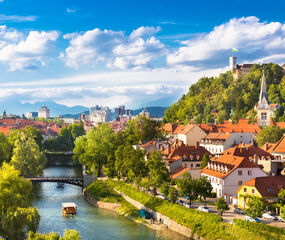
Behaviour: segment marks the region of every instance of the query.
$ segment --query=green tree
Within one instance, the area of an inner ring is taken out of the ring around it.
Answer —
[[[204,153],[201,163],[200,168],[202,169],[207,166],[209,161],[210,161],[209,155],[206,153],[205,155]]]
[[[279,141],[282,136],[284,131],[282,130],[277,126],[268,126],[264,128],[258,133],[257,138],[258,145],[261,146],[268,142],[270,143],[274,143],[278,141]]]
[[[82,122],[78,123],[73,123],[72,125],[68,126],[69,130],[71,127],[71,134],[73,138],[74,141],[77,137],[79,137],[85,135],[85,132],[84,127]]]
[[[224,211],[229,210],[229,207],[224,198],[225,197],[222,197],[218,199],[217,198],[217,202],[215,204],[216,207],[221,216],[222,216],[223,212],[226,212]]]
[[[170,175],[169,171],[166,166],[165,162],[163,161],[161,152],[159,151],[155,151],[157,152],[151,152],[149,157],[146,163],[146,165],[149,171],[149,175],[151,186],[153,187],[153,191],[155,195],[156,193],[156,189],[158,188],[164,183],[170,182]]]
[[[7,138],[3,133],[0,133],[0,166],[4,161],[9,162],[10,160],[12,151],[12,147]]]
[[[160,187],[160,191],[164,196],[168,196],[169,192],[169,184],[166,182],[164,182]]]
[[[265,203],[264,199],[256,196],[246,195],[245,194],[244,198],[246,198],[246,203],[247,207],[245,211],[248,215],[254,218],[257,217],[261,217],[261,216],[264,212],[266,204]]]
[[[169,192],[168,195],[169,201],[174,202],[176,202],[178,198],[178,192],[176,188],[172,186],[169,188]]]
[[[280,190],[278,194],[278,196],[283,202],[284,204],[285,202],[285,189],[284,188],[280,189]]]
[[[103,172],[103,165],[107,168],[115,168],[115,153],[116,147],[115,142],[115,135],[113,131],[108,124],[102,124],[95,129],[91,129],[86,136],[86,138],[82,136],[78,138],[75,142],[75,149],[74,147],[75,154],[75,158],[78,159],[81,164],[85,164],[88,169],[95,174],[97,172],[96,176],[101,176]]]
[[[206,177],[200,177],[197,181],[197,187],[200,199],[201,201],[203,197],[204,200],[206,200],[206,198],[211,197],[212,187],[211,183],[210,183]]]
[[[56,233],[44,233],[44,234],[29,232],[28,235],[27,240],[79,240],[81,239],[79,233],[75,230],[70,230],[66,229],[64,233],[64,236],[62,237]]]
[[[22,176],[27,177],[33,177],[41,175],[47,160],[44,153],[40,151],[39,147],[33,138],[27,138],[23,135],[20,139],[16,140],[13,151],[13,155],[11,159],[11,163],[15,168],[16,169],[20,171]]]
[[[42,145],[43,139],[41,131],[32,127],[28,126],[26,128],[25,126],[24,132],[25,132],[27,137],[32,138],[34,139],[40,148],[41,149],[42,149]]]
[[[140,150],[135,150],[131,145],[127,144],[127,145],[119,147],[115,154],[116,156],[116,163],[115,163],[117,174],[118,172],[119,176],[126,177],[129,182],[135,182],[139,184],[142,178],[146,176],[147,170],[145,164],[144,155],[142,151]]]
[[[189,198],[190,204],[191,205],[193,204],[191,203],[197,199],[199,195],[198,186],[197,180],[193,179],[189,173],[184,173],[181,179],[178,180],[177,185],[179,192],[182,196],[186,196]]]
[[[36,231],[39,221],[39,216],[38,212],[36,208],[31,208],[32,201],[33,197],[32,192],[32,186],[31,182],[20,177],[20,172],[13,167],[4,162],[0,170],[0,207],[1,205],[0,216],[1,221],[0,224],[0,233],[2,237],[12,239],[18,239],[18,237],[23,236],[23,230],[27,228],[28,230],[32,231]]]

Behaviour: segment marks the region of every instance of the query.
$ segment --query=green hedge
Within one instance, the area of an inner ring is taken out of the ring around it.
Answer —
[[[242,239],[251,240],[261,240],[268,239],[267,236],[271,234],[275,237],[278,236],[277,240],[278,239],[284,239],[281,232],[274,234],[266,228],[263,233],[267,234],[257,234],[249,229],[243,225],[239,224],[231,225],[232,224],[223,223],[221,217],[215,214],[201,212],[193,209],[189,209],[176,204],[171,203],[165,200],[159,199],[138,190],[129,184],[121,181],[108,180],[108,184],[111,185],[128,196],[150,208],[168,217],[184,226],[189,227],[194,232],[200,236],[206,239],[219,239],[228,240],[237,239],[244,240]]]
[[[238,219],[234,219],[234,224],[241,227],[246,229],[251,232],[257,235],[261,236],[265,239],[271,240],[270,239],[274,240],[285,239],[285,229],[268,225],[262,223],[258,223],[245,221]]]

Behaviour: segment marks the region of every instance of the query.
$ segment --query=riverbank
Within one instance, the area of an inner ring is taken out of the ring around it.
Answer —
[[[160,231],[169,229],[165,225],[158,222],[150,223],[150,220],[147,220],[140,217],[138,211],[139,209],[129,202],[124,199],[121,195],[117,193],[105,182],[96,180],[98,181],[95,181],[83,191],[83,195],[85,200],[93,206],[96,207],[110,210],[118,213],[128,218],[137,223],[142,224],[152,229]]]
[[[137,202],[148,209],[160,214],[159,218],[162,215],[183,226],[190,230],[191,239],[217,239],[230,240],[234,239],[243,240],[245,239],[250,240],[263,240],[272,239],[285,240],[285,230],[279,228],[270,226],[260,223],[256,224],[242,221],[234,221],[234,224],[224,223],[221,217],[214,214],[201,212],[193,209],[186,208],[177,204],[173,204],[165,200],[159,199],[140,191],[131,185],[121,181],[108,180],[108,184],[129,198],[133,201]],[[181,229],[177,228],[178,232]]]

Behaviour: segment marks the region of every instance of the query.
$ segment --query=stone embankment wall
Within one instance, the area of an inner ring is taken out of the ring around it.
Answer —
[[[86,201],[87,201],[92,205],[95,207],[107,209],[113,211],[118,212],[118,208],[122,205],[115,203],[111,203],[107,202],[97,201],[88,196],[88,195],[85,191],[83,194]]]
[[[114,190],[118,193],[123,197],[124,197],[126,201],[127,201],[139,209],[145,209],[149,212],[153,214],[154,218],[161,222],[161,223],[165,225],[170,229],[172,230],[188,237],[192,237],[196,239],[202,239],[200,240],[204,239],[195,235],[193,236],[192,236],[191,229],[187,228],[188,227],[183,226],[172,220],[168,217],[147,207],[142,204],[139,202],[131,198],[126,195],[115,189]]]

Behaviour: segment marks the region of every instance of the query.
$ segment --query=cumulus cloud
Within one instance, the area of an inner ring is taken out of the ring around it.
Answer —
[[[221,56],[228,55],[232,48],[238,48],[241,55],[246,56],[247,60],[253,60],[261,57],[265,57],[282,52],[285,53],[285,24],[278,22],[262,22],[256,17],[252,16],[250,17],[234,18],[228,22],[214,28],[211,32],[189,40],[180,42],[182,46],[177,50],[167,56],[167,63],[170,65],[195,65],[199,64],[204,65],[209,61],[213,61],[220,63],[222,61]]]
[[[52,47],[52,43],[58,38],[58,33],[55,31],[46,32],[44,31],[39,32],[37,31],[30,31],[26,37],[21,33],[14,29],[8,29],[5,25],[0,27],[0,61],[7,63],[10,71],[21,70],[25,69],[28,70],[33,70],[37,69],[39,64],[43,66],[46,64],[47,60],[46,56],[49,55],[50,49]]]
[[[70,39],[70,44],[60,56],[64,61],[66,65],[73,68],[77,68],[83,64],[89,64],[93,66],[103,60],[109,68],[128,69],[136,69],[149,68],[153,60],[167,53],[165,46],[153,36],[161,28],[147,27],[141,27],[133,31],[128,37],[123,31],[101,30],[97,28],[80,34],[75,33],[63,35],[65,39]]]

